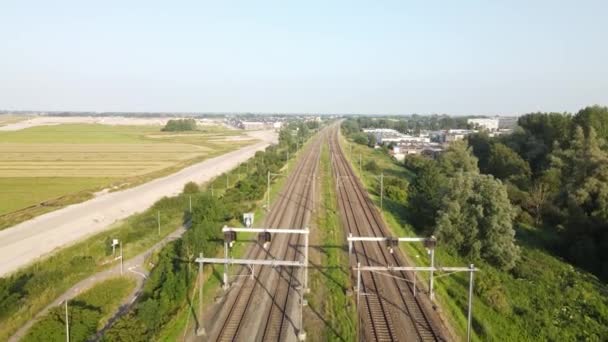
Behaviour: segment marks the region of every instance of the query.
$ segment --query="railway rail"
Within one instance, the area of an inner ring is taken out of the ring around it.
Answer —
[[[359,311],[359,316],[364,322],[358,326],[365,327],[358,340],[379,341],[444,341],[442,328],[428,302],[424,303],[420,296],[414,296],[412,284],[413,276],[405,272],[395,273],[394,277],[368,272],[363,272],[359,291],[363,294]],[[333,129],[329,141],[332,166],[337,184],[338,204],[343,223],[347,232],[357,236],[391,236],[377,209],[354,172],[339,144],[339,130],[337,124]],[[398,250],[391,254],[381,242],[367,243],[356,242],[353,246],[353,252],[351,262],[353,266],[359,262],[365,266],[406,265]]]
[[[232,288],[227,297],[215,323],[219,328],[216,333],[212,333],[209,340],[226,341],[248,341],[253,339],[266,341],[284,341],[291,325],[295,330],[300,328],[294,324],[294,317],[289,316],[295,295],[302,285],[297,276],[297,272],[293,268],[277,267],[263,267],[258,270],[254,280],[247,278]],[[301,229],[307,226],[314,203],[312,189],[320,155],[320,147],[325,137],[325,133],[320,133],[306,148],[292,173],[288,176],[287,181],[277,200],[270,209],[265,225],[269,228],[284,228]],[[246,259],[264,259],[297,260],[301,252],[302,243],[300,234],[274,236],[267,251],[259,242],[247,251]],[[263,323],[254,339],[249,330],[246,334],[245,323],[254,315],[261,315]],[[252,308],[255,298],[270,297],[270,307],[261,313],[260,307]],[[250,270],[242,265],[236,275],[245,276]]]

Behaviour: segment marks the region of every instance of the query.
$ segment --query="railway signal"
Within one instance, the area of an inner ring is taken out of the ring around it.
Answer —
[[[434,258],[434,252],[437,241],[433,235],[428,238],[418,237],[378,237],[374,236],[370,237],[354,237],[351,232],[347,238],[348,243],[349,255],[352,254],[353,244],[355,242],[385,242],[390,253],[393,254],[395,248],[398,248],[398,242],[423,242],[430,256],[431,268],[435,267]],[[434,271],[430,269],[429,286],[429,295],[431,300],[434,300]]]
[[[236,240],[236,232],[243,232],[258,233],[258,240],[262,245],[267,250],[272,239],[272,234],[300,234],[304,235],[303,268],[304,274],[303,287],[305,293],[309,292],[308,283],[308,260],[309,238],[309,230],[307,226],[305,229],[285,229],[277,228],[279,229],[267,228],[246,228],[230,227],[224,226],[222,230],[226,239],[226,233],[231,232],[235,234],[230,236],[235,238],[230,241],[235,242]],[[229,263],[226,263],[224,269],[224,289],[229,288],[227,269]],[[225,240],[225,260],[228,260],[228,240]]]
[[[244,214],[243,215],[243,222],[247,228],[251,228],[254,222],[254,213],[246,213]]]

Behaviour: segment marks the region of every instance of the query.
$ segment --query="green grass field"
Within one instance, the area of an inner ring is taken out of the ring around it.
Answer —
[[[182,133],[162,132],[156,126],[112,126],[92,124],[65,124],[53,126],[40,126],[18,131],[0,132],[0,219],[0,229],[52,210],[90,198],[94,192],[107,188],[120,189],[139,184],[170,173],[191,164],[254,142],[239,132],[216,127],[206,127],[199,131]]]

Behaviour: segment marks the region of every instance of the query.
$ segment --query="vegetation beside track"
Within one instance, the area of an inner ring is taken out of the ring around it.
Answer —
[[[516,227],[516,238],[521,250],[521,258],[512,270],[505,271],[478,260],[473,261],[482,271],[475,276],[475,296],[473,302],[473,339],[482,341],[491,340],[516,341],[543,340],[599,340],[608,335],[608,286],[589,273],[574,267],[551,253],[547,247],[552,239],[537,229],[519,223]],[[437,279],[435,288],[438,301],[446,317],[459,336],[466,336],[466,323],[468,280],[466,274],[455,274]],[[381,172],[410,181],[417,175],[393,160],[382,150],[342,140],[342,146],[354,169],[358,171],[360,152],[363,165],[373,160]],[[410,213],[407,203],[384,196],[382,215],[395,235],[412,236],[422,233],[410,224]],[[456,254],[439,245],[436,251],[436,264],[442,266],[466,266],[472,261]],[[428,266],[429,262],[424,246],[413,244],[401,244],[400,248],[419,266]],[[376,172],[368,171],[362,166],[362,179],[376,205],[380,209],[379,185]],[[427,280],[426,275],[418,274],[422,280]],[[352,144],[352,159],[348,155]]]
[[[123,242],[124,259],[129,259],[148,249],[183,224],[188,215],[189,195],[182,194],[175,197],[162,199],[149,209],[139,214],[134,215],[121,222],[116,223],[112,228],[73,245],[60,250],[50,256],[28,266],[7,277],[0,278],[0,340],[5,340],[29,319],[76,283],[95,273],[116,265],[112,260],[111,240],[115,238]],[[157,214],[160,210],[161,228],[159,236]],[[194,202],[205,194],[192,194]]]
[[[98,284],[74,298],[68,301],[68,312],[70,340],[77,341],[85,341],[92,337],[108,320],[117,310],[121,302],[134,288],[136,284],[134,279],[123,277],[109,279]],[[65,321],[65,309],[64,305],[59,305],[35,323],[23,339],[24,342],[35,342],[39,341],[52,342],[62,342],[66,340]]]
[[[314,238],[317,242],[320,258],[320,264],[312,267],[310,273],[311,288],[315,289],[309,294],[310,316],[319,315],[324,324],[321,330],[315,330],[318,326],[305,323],[305,329],[312,340],[327,341],[356,341],[356,311],[354,302],[348,292],[352,287],[350,277],[349,262],[347,253],[342,247],[345,239],[337,209],[337,198],[328,148],[324,145],[321,153],[319,174],[321,185],[320,203],[315,219]]]
[[[146,341],[166,335],[164,331],[170,323],[179,322],[176,318],[182,310],[193,302],[192,293],[198,269],[192,266],[194,260],[201,251],[205,255],[216,255],[222,244],[221,227],[226,224],[234,224],[240,222],[242,213],[252,211],[263,200],[266,189],[266,179],[268,171],[275,173],[281,169],[286,161],[287,151],[295,152],[298,146],[311,135],[309,127],[303,123],[292,123],[280,133],[278,145],[270,146],[263,152],[259,152],[251,159],[248,176],[237,181],[234,187],[225,188],[224,192],[215,196],[221,196],[221,200],[216,200],[207,193],[205,197],[193,203],[192,226],[181,239],[169,244],[160,252],[159,257],[144,287],[143,293],[132,311],[117,322],[104,336],[104,341]],[[233,177],[228,177],[228,182],[239,173],[238,167],[233,173]],[[227,179],[220,176],[217,181],[225,183]],[[207,274],[212,274],[211,279],[217,277],[213,271]],[[296,138],[290,132],[295,132],[298,127]],[[212,182],[212,190],[218,184]]]

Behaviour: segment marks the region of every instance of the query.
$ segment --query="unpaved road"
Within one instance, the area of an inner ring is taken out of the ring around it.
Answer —
[[[150,207],[163,196],[171,196],[180,193],[186,183],[190,181],[201,183],[207,181],[215,176],[233,168],[270,144],[277,141],[276,133],[267,131],[258,131],[248,133],[263,141],[217,157],[211,158],[175,173],[126,190],[110,193],[42,215],[7,229],[0,231],[0,276],[4,276],[13,272],[58,248],[63,247],[106,229],[113,223]]]
[[[18,330],[7,342],[16,342],[23,338],[36,321],[44,315],[51,309],[61,304],[66,300],[70,300],[99,283],[111,278],[120,277],[120,264],[117,260],[114,266],[104,271],[95,274],[77,283],[38,313]],[[147,250],[132,258],[125,261],[123,265],[123,273],[127,276],[133,277],[137,282],[135,287],[131,294],[122,300],[121,307],[131,304],[140,294],[144,281],[144,277],[148,277],[149,273],[144,266],[145,261],[151,253],[160,249],[170,242],[181,237],[186,230],[186,228],[182,226]]]

